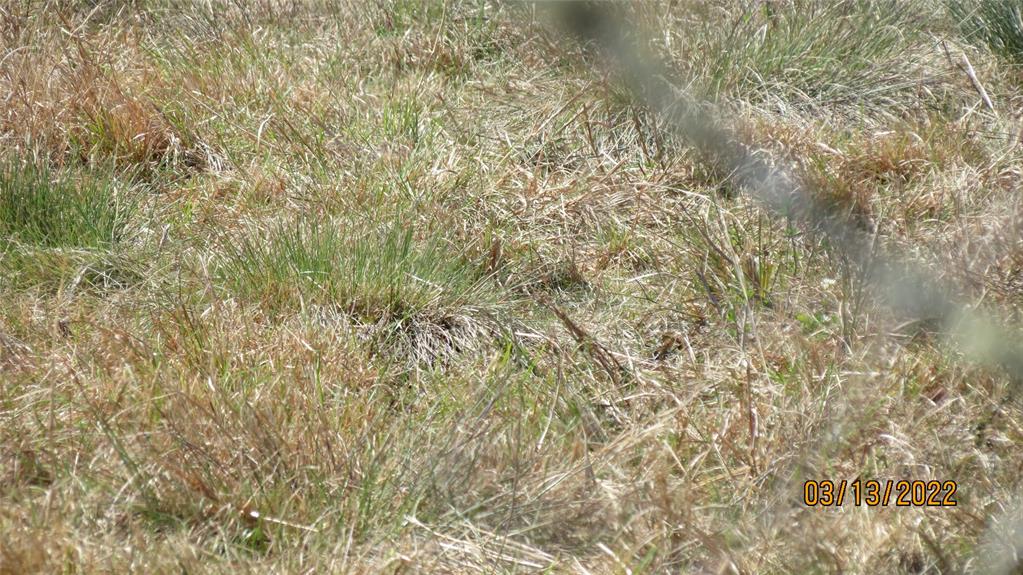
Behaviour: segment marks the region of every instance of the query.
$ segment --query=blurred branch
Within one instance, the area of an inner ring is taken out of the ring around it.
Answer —
[[[770,211],[807,229],[824,233],[832,247],[864,270],[868,286],[895,312],[913,319],[936,321],[958,344],[960,349],[973,360],[1002,366],[1016,383],[1023,381],[1023,357],[1014,331],[997,324],[953,296],[954,290],[918,264],[878,246],[873,231],[859,226],[834,204],[822,201],[807,182],[798,181],[786,167],[770,162],[739,139],[724,119],[707,103],[698,101],[676,86],[671,68],[641,42],[642,33],[625,18],[622,4],[607,2],[564,2],[544,4],[561,30],[588,49],[596,51],[611,73],[627,86],[637,103],[662,116],[666,128],[701,153],[723,173],[728,173],[738,189],[752,196]]]

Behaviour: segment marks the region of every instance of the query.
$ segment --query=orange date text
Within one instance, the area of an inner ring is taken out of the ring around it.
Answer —
[[[955,496],[958,487],[956,481],[918,480],[856,480],[811,480],[804,482],[802,503],[807,506],[835,507],[851,503],[856,506],[880,507],[884,506],[907,507],[952,507],[958,505]]]

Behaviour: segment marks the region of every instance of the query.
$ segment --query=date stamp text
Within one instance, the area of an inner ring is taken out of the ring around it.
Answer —
[[[828,480],[810,480],[803,483],[803,504],[807,506],[819,506],[826,507],[843,506],[847,501],[856,506],[881,507],[893,506],[900,507],[952,507],[958,505],[955,496],[958,487],[956,481],[918,480],[856,480]]]

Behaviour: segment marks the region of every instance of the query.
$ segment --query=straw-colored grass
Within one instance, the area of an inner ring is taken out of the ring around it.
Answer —
[[[0,538],[0,573],[211,572],[903,573],[1010,572],[1018,555],[1023,489],[1023,415],[1010,374],[982,364],[925,318],[895,315],[879,303],[863,269],[822,235],[764,211],[606,73],[598,51],[577,45],[549,22],[543,6],[472,1],[305,2],[15,2],[0,7]],[[886,249],[909,254],[968,301],[1011,323],[1021,318],[1023,267],[1019,222],[1023,151],[1018,111],[1023,94],[1003,30],[962,2],[684,0],[619,6],[675,71],[671,81],[710,102],[756,153],[789,170]],[[957,481],[956,507],[809,508],[802,503],[804,481],[857,479]]]

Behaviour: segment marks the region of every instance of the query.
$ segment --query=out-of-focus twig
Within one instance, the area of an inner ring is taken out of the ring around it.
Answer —
[[[973,67],[966,55],[963,54],[959,65],[967,75],[970,80],[973,87],[977,91],[985,105],[990,111],[994,112],[995,110],[993,103],[986,90],[979,80]]]

